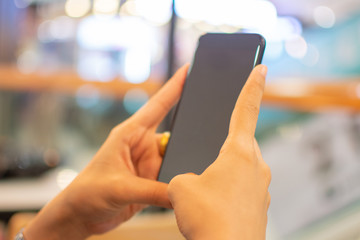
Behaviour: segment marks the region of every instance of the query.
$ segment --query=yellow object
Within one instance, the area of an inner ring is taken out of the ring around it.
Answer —
[[[171,133],[169,132],[164,132],[161,137],[160,142],[160,152],[161,156],[164,156],[167,146]]]

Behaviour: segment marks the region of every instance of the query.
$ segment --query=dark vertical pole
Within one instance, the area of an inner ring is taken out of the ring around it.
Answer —
[[[168,73],[167,75],[168,79],[172,76],[174,72],[175,62],[175,35],[176,23],[177,17],[175,11],[175,0],[173,0],[172,9],[172,15],[170,24],[168,44]]]
[[[170,79],[174,72],[174,68],[176,67],[175,57],[175,36],[176,24],[177,16],[175,10],[175,1],[177,0],[173,0],[172,9],[172,15],[170,23],[169,35],[168,40],[168,61],[167,78],[166,80]],[[169,130],[171,126],[172,116],[173,116],[172,111],[171,111],[165,119],[163,125],[165,129],[165,130]]]
[[[16,55],[15,55],[17,47],[18,41],[19,31],[18,27],[13,27],[19,25],[20,13],[24,11],[19,9],[15,6],[14,1],[0,1],[0,62],[5,63],[13,63],[16,59]]]
[[[19,42],[19,38],[22,34],[19,29],[20,20],[23,13],[27,10],[17,8],[14,1],[5,0],[0,0],[0,64],[6,65],[10,64],[14,65],[16,61],[16,54],[18,47]],[[16,112],[13,108],[15,97],[13,93],[4,91],[0,95],[0,136],[12,136],[15,129],[13,120],[15,119]],[[8,81],[14,80],[16,79],[8,79]]]

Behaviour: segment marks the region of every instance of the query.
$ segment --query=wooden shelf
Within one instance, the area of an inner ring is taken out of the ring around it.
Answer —
[[[65,71],[48,74],[42,73],[36,73],[26,74],[22,73],[14,66],[0,66],[0,89],[6,90],[25,91],[44,91],[57,92],[71,94],[75,94],[80,87],[86,85],[91,85],[95,87],[105,94],[107,94],[121,98],[129,90],[135,88],[140,88],[147,92],[150,95],[156,92],[161,86],[161,81],[157,79],[152,79],[140,84],[132,84],[122,79],[118,78],[108,82],[92,82],[86,81],[72,71]]]
[[[337,110],[343,110],[355,112],[360,112],[360,78],[334,80],[330,82],[319,79],[300,79],[296,81],[287,79],[268,83],[265,90],[263,101],[265,105],[289,109],[294,111],[317,112]],[[39,73],[25,74],[19,72],[15,66],[0,66],[0,89],[6,90],[25,91],[43,91],[58,92],[70,94],[75,94],[78,89],[82,86],[90,84],[98,89],[106,95],[115,96],[119,98],[123,97],[128,90],[135,88],[141,88],[150,95],[154,94],[161,86],[161,81],[158,79],[151,79],[141,84],[131,84],[120,78],[107,82],[93,82],[85,81],[73,71],[44,74]]]
[[[328,82],[320,81],[315,79],[312,81],[309,79],[289,82],[281,81],[274,83],[267,84],[263,99],[264,104],[272,106],[285,108],[297,111],[314,112],[320,112],[337,110],[355,112],[360,112],[360,76],[359,79],[351,78],[353,79],[344,79]]]

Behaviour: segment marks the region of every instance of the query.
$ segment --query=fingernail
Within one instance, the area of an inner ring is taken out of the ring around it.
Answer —
[[[259,70],[258,68],[259,72],[264,76],[262,77],[266,77],[268,69],[265,65],[260,65],[258,66]]]

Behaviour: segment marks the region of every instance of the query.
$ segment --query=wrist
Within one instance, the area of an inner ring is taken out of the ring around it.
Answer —
[[[89,236],[83,224],[79,222],[73,211],[67,206],[63,203],[66,201],[61,200],[63,194],[61,194],[45,206],[29,224],[24,230],[23,233],[25,240],[40,240],[45,239],[50,240],[65,239],[70,240],[75,239],[79,240],[84,239]]]
[[[239,239],[239,236],[237,236],[231,233],[226,229],[228,228],[222,228],[218,226],[207,230],[203,229],[203,231],[199,231],[192,236],[188,238],[185,239],[190,240],[220,240],[218,239],[226,240],[230,240]]]

